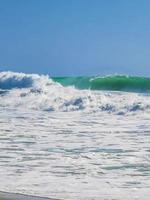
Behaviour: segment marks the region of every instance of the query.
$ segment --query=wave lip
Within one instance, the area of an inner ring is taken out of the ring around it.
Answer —
[[[8,71],[6,72],[0,72],[0,89],[5,90],[7,89],[8,90],[15,88],[26,88],[33,87],[33,86],[47,83],[48,85],[50,82],[49,77],[47,76],[41,75],[41,76],[37,74],[29,74],[19,73]]]

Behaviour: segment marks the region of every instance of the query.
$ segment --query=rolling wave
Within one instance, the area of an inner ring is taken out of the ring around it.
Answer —
[[[150,78],[143,77],[129,76],[117,75],[119,76],[114,76],[96,77],[59,77],[53,78],[53,80],[60,83],[64,86],[68,86],[72,85],[79,89],[83,89],[100,90],[118,91],[137,92],[149,92],[150,90]]]
[[[0,108],[11,109],[27,109],[47,111],[76,111],[101,112],[124,115],[129,114],[141,112],[146,113],[150,113],[150,98],[149,94],[134,93],[122,92],[113,92],[112,90],[120,90],[129,91],[136,90],[141,92],[148,91],[150,87],[149,78],[131,77],[120,76],[99,78],[101,77],[93,78],[84,77],[70,78],[56,78],[50,79],[49,76],[33,74],[29,74],[9,72],[0,72]],[[99,91],[101,90],[109,90],[111,91]],[[79,90],[76,88],[85,89],[83,90]],[[65,86],[71,86],[69,87],[63,87]]]

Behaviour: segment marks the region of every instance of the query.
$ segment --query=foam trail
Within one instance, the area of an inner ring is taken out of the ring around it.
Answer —
[[[5,194],[0,193],[0,199],[29,199],[31,197],[16,195],[12,195],[13,192],[60,199],[70,200],[101,199],[108,199],[125,200],[136,199],[149,200],[150,192],[149,188],[150,184],[150,164],[149,160],[150,152],[149,144],[150,138],[150,97],[149,93],[142,93],[102,91],[98,90],[76,89],[74,85],[65,87],[49,78],[49,76],[8,72],[2,72],[0,75],[0,164],[0,191],[12,192]]]

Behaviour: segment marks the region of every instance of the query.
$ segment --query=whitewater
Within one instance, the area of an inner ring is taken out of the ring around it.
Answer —
[[[150,94],[149,90],[150,86],[150,82],[148,78],[143,78],[119,76],[115,77],[97,78],[86,78],[68,79],[52,78],[45,75],[17,73],[9,72],[0,72],[0,178],[0,190],[8,192],[16,192],[60,199],[103,200],[125,200],[136,199],[148,200],[150,195]]]

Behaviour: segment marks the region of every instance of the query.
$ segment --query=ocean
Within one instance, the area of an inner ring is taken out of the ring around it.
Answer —
[[[51,77],[47,75],[17,73],[9,72],[0,72],[0,181],[0,191],[13,192],[36,195],[46,197],[71,200],[149,200],[150,192],[150,78],[119,75],[100,77]]]

